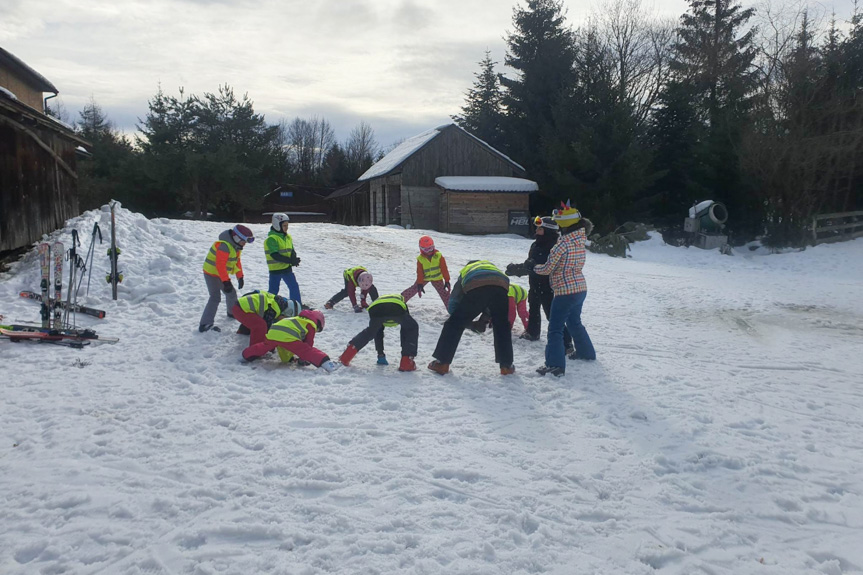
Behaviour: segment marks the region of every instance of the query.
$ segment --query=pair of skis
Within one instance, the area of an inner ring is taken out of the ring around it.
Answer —
[[[119,342],[117,338],[104,337],[89,329],[64,329],[42,328],[38,326],[20,325],[10,325],[0,326],[0,334],[13,342],[26,341],[32,341],[42,343],[48,343],[80,348],[93,342],[113,344]]]
[[[69,311],[75,313],[81,313],[101,319],[105,318],[106,311],[73,303],[67,306],[67,302],[61,302],[61,307],[65,308],[68,307]],[[43,307],[45,306],[45,298],[38,293],[30,291],[19,291],[19,296],[26,299],[30,299],[42,303]],[[49,308],[52,303],[49,298]],[[51,327],[49,326],[45,326],[43,322],[43,327]]]
[[[47,243],[43,243],[38,246],[38,252],[40,257],[41,277],[40,285],[42,297],[37,300],[41,302],[41,319],[43,328],[53,327],[57,329],[62,327],[62,302],[61,298],[62,288],[63,264],[65,253],[63,242],[56,241],[52,246]],[[54,296],[53,303],[49,295],[51,280],[51,270],[52,254],[53,256],[54,280]],[[53,312],[53,324],[52,321],[52,310]]]

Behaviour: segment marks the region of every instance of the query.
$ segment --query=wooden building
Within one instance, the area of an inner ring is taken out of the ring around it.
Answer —
[[[44,113],[43,93],[48,92],[55,94],[59,92],[48,80],[6,50],[0,48],[0,252],[22,248],[40,239],[43,235],[62,227],[68,219],[79,215],[76,163],[76,148],[90,146],[87,142],[76,135],[71,127],[52,118]]]
[[[369,184],[369,224],[374,225],[398,224],[403,226],[469,234],[504,233],[511,230],[509,216],[511,212],[526,212],[530,192],[537,190],[536,184],[523,179],[525,172],[524,168],[496,149],[454,124],[447,124],[407,139],[365,172],[358,180]],[[496,178],[509,192],[479,187],[467,192],[447,189],[435,183],[437,178],[454,176],[467,177]],[[508,179],[519,181],[503,184]]]
[[[246,221],[263,223],[271,221],[272,214],[280,212],[288,214],[291,222],[327,222],[332,221],[333,206],[325,200],[333,192],[332,188],[326,188],[288,184],[281,184],[263,198],[261,214],[246,214]]]
[[[370,221],[369,187],[367,182],[358,181],[338,188],[327,197],[327,201],[333,206],[333,222],[345,225],[369,225]]]

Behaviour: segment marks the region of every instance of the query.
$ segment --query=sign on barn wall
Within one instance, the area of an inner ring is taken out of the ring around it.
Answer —
[[[508,232],[525,236],[529,235],[530,228],[529,221],[529,212],[525,210],[508,210]]]

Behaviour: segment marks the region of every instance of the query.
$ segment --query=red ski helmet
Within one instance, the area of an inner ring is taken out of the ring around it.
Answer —
[[[317,310],[304,310],[299,313],[299,317],[302,317],[311,320],[315,322],[317,326],[317,331],[319,332],[324,330],[325,323],[325,319],[323,313]]]
[[[430,236],[426,235],[419,238],[419,247],[421,252],[425,254],[431,254],[435,249],[435,247],[433,239]]]
[[[247,243],[253,243],[255,238],[252,231],[247,227],[241,224],[237,224],[232,230],[232,234],[240,241],[243,241]]]

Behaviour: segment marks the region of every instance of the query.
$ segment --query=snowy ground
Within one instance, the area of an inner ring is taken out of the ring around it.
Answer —
[[[238,363],[244,342],[220,309],[221,334],[196,332],[206,293],[201,271],[203,256],[224,224],[148,219],[121,209],[119,219],[124,280],[116,303],[102,280],[109,262],[100,248],[89,304],[108,310],[106,320],[79,316],[79,322],[121,339],[120,343],[78,350],[0,341],[3,380],[0,407],[0,563],[1,574],[321,574],[325,573],[508,574],[838,574],[863,572],[863,314],[863,240],[779,255],[734,255],[664,246],[658,238],[634,245],[631,260],[589,254],[585,271],[590,289],[583,316],[599,355],[595,364],[571,363],[564,379],[538,377],[544,344],[514,339],[517,375],[501,378],[494,363],[490,335],[466,334],[447,377],[425,370],[446,314],[434,292],[410,304],[420,326],[419,372],[397,373],[397,331],[387,330],[390,367],[377,367],[372,345],[334,374],[280,365],[273,357],[248,366]],[[418,231],[298,223],[290,228],[303,263],[297,272],[306,302],[318,306],[339,289],[343,268],[366,264],[382,293],[399,292],[413,282]],[[478,256],[503,265],[524,259],[530,241],[512,236],[467,237],[433,234],[453,271]],[[38,287],[38,261],[32,251],[0,278],[0,311],[8,321],[38,321],[38,305],[17,298],[17,291]],[[336,358],[365,321],[343,302],[330,312],[317,346]],[[266,288],[266,268],[260,242],[243,255],[248,288]],[[53,236],[68,243],[71,226],[87,236],[99,214],[90,211]]]

